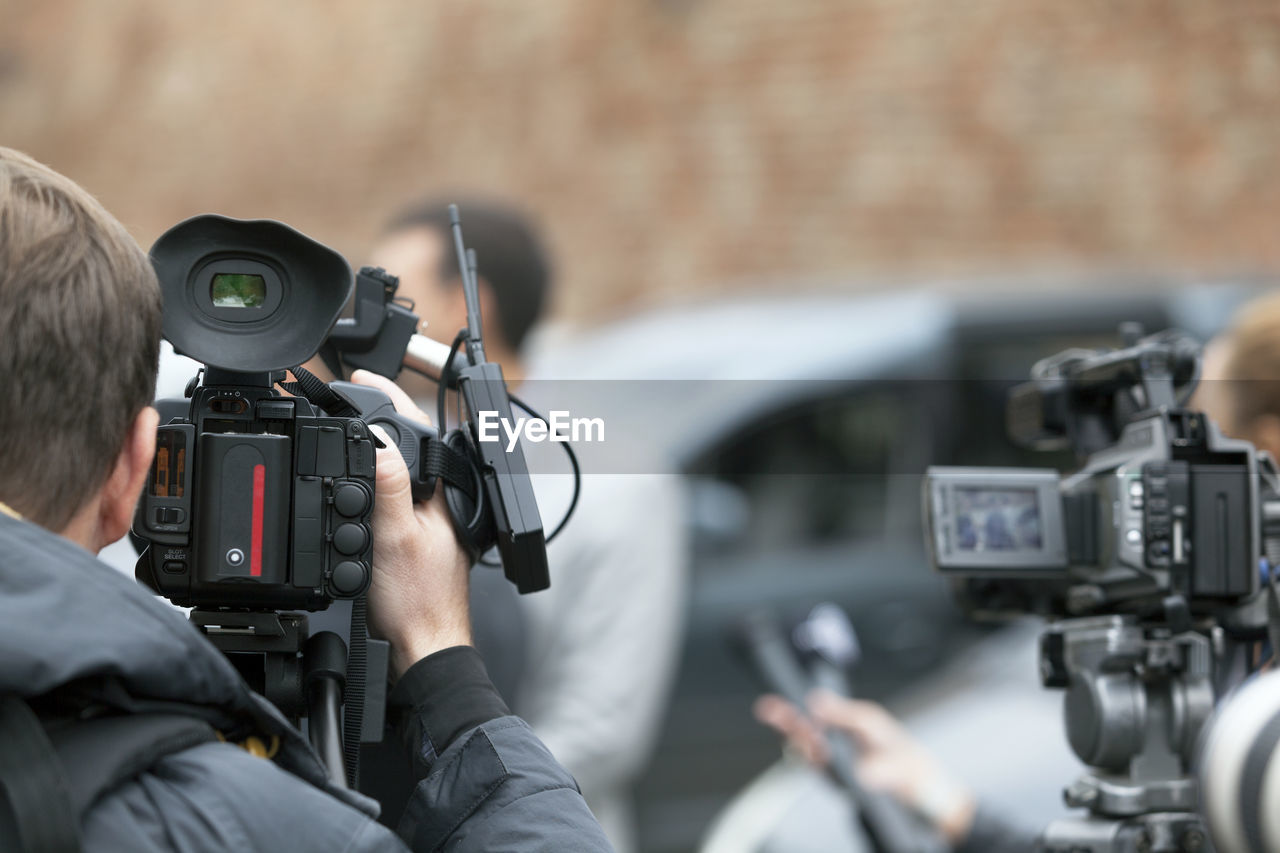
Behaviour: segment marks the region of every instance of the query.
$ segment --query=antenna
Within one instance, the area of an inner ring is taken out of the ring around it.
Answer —
[[[459,212],[456,204],[449,204],[449,212],[454,242],[463,282],[467,313],[467,352],[474,366],[485,362],[482,338],[482,328],[476,269],[475,252],[466,249],[462,235]]]

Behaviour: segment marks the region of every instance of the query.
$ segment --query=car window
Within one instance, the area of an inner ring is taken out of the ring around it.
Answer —
[[[689,470],[694,488],[694,543],[701,553],[729,557],[797,546],[819,548],[869,540],[921,541],[920,488],[922,473],[930,465],[1046,467],[1072,471],[1078,464],[1069,451],[1042,452],[1016,446],[1006,434],[1005,405],[1009,389],[1029,379],[1032,363],[1067,348],[1115,346],[1115,320],[1106,316],[1054,334],[1013,324],[964,332],[953,343],[955,349],[937,356],[951,366],[953,379],[885,379],[853,385],[834,382],[825,394],[761,417],[701,455]]]
[[[885,535],[901,524],[903,516],[918,516],[918,476],[904,500],[911,508],[902,512],[903,497],[889,498],[900,491],[900,475],[921,469],[912,452],[919,429],[913,383],[884,381],[853,389],[841,386],[830,395],[782,410],[757,421],[703,456],[695,473],[719,486],[722,499],[727,489],[740,503],[740,529],[735,537],[724,537],[717,550],[747,551],[801,544],[816,546]]]

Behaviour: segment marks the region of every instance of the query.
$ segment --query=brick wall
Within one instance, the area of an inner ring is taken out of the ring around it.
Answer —
[[[384,215],[423,189],[467,188],[509,195],[543,212],[562,267],[561,315],[595,318],[632,303],[741,287],[743,282],[813,281],[845,287],[940,276],[1107,267],[1193,271],[1280,271],[1280,22],[1280,6],[1263,0],[969,0],[380,0],[373,2],[143,0],[0,0],[0,142],[27,150],[89,186],[146,244],[178,218],[204,211],[282,218],[360,260]]]

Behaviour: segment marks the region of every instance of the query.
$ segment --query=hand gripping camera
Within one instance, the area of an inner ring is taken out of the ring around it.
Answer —
[[[507,576],[525,593],[549,586],[544,535],[522,450],[479,440],[474,421],[486,410],[510,418],[510,401],[500,367],[484,360],[474,265],[463,269],[470,321],[451,349],[415,334],[419,318],[395,294],[399,281],[378,269],[363,268],[355,279],[342,256],[281,223],[203,215],[181,222],[159,238],[150,252],[164,295],[163,333],[176,350],[206,365],[187,387],[187,400],[161,400],[156,456],[132,528],[147,544],[137,563],[137,578],[178,605],[193,607],[192,620],[239,666],[251,683],[292,717],[310,715],[312,737],[338,780],[344,774],[336,751],[336,695],[346,689],[346,776],[353,785],[359,741],[380,740],[387,648],[366,636],[364,596],[372,577],[375,443],[370,424],[380,424],[393,439],[410,471],[415,499],[424,500],[441,488],[460,542],[477,557],[496,545]],[[321,350],[341,366],[364,366],[395,379],[410,349],[414,365],[431,364],[442,387],[455,388],[465,405],[464,423],[446,434],[399,415],[381,391],[344,382],[324,384],[299,366]],[[353,599],[350,659],[333,634],[308,638],[305,615],[279,610],[322,610],[338,599]],[[353,317],[338,319],[354,290]],[[455,240],[462,235],[454,210]]]

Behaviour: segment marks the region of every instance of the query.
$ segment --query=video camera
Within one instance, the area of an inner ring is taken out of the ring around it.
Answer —
[[[1226,438],[1203,414],[1184,409],[1198,379],[1199,346],[1188,337],[1170,332],[1141,339],[1139,330],[1128,328],[1124,346],[1115,350],[1071,350],[1036,363],[1032,380],[1012,390],[1006,415],[1011,438],[1034,449],[1072,448],[1084,465],[1066,478],[1053,469],[954,468],[932,466],[926,474],[925,505],[932,559],[938,571],[963,581],[963,593],[973,609],[1068,615],[1143,609],[1177,595],[1198,613],[1250,600],[1259,590],[1258,564],[1267,537],[1275,538],[1280,517],[1280,481],[1274,461],[1245,441]]]
[[[475,559],[496,545],[507,576],[523,594],[549,586],[544,533],[522,448],[480,441],[475,422],[483,411],[511,419],[511,400],[500,367],[484,358],[474,253],[465,253],[456,208],[451,208],[454,240],[468,263],[461,269],[469,322],[450,347],[416,334],[418,321],[411,304],[395,297],[399,281],[378,268],[363,268],[355,278],[341,255],[279,222],[200,216],[179,223],[156,241],[150,253],[164,296],[163,334],[178,351],[205,365],[187,387],[186,400],[161,400],[156,456],[132,528],[147,544],[136,565],[138,579],[178,605],[193,607],[192,620],[233,660],[254,686],[293,718],[308,714],[320,754],[332,759],[336,712],[333,689],[313,690],[317,677],[346,689],[346,774],[353,786],[359,742],[381,739],[387,647],[366,637],[364,598],[372,577],[376,424],[391,437],[409,468],[415,500],[424,500],[441,488],[455,531]],[[319,352],[340,378],[349,367],[365,367],[394,380],[404,365],[433,374],[441,390],[456,389],[465,414],[459,427],[443,433],[401,415],[382,391],[342,381],[325,384],[300,366]],[[280,609],[322,610],[341,598],[353,600],[350,659],[332,641],[308,639],[305,615]],[[350,300],[354,315],[339,319]]]
[[[1064,801],[1085,814],[1050,823],[1037,847],[1047,853],[1094,853],[1204,850],[1208,841],[1193,764],[1197,737],[1222,694],[1256,665],[1254,644],[1267,635],[1280,640],[1280,604],[1274,573],[1267,578],[1270,614],[1261,595],[1263,567],[1275,564],[1280,524],[1280,481],[1274,460],[1247,442],[1227,438],[1203,414],[1185,408],[1199,374],[1199,347],[1187,337],[1173,332],[1145,337],[1131,323],[1121,328],[1123,345],[1115,350],[1069,350],[1035,364],[1031,380],[1010,393],[1007,424],[1014,441],[1043,450],[1071,447],[1083,466],[1065,478],[1050,469],[929,468],[924,480],[924,508],[934,566],[958,582],[963,604],[974,613],[1036,613],[1055,618],[1040,637],[1040,674],[1045,687],[1064,689],[1066,739],[1089,771],[1064,789]]]

